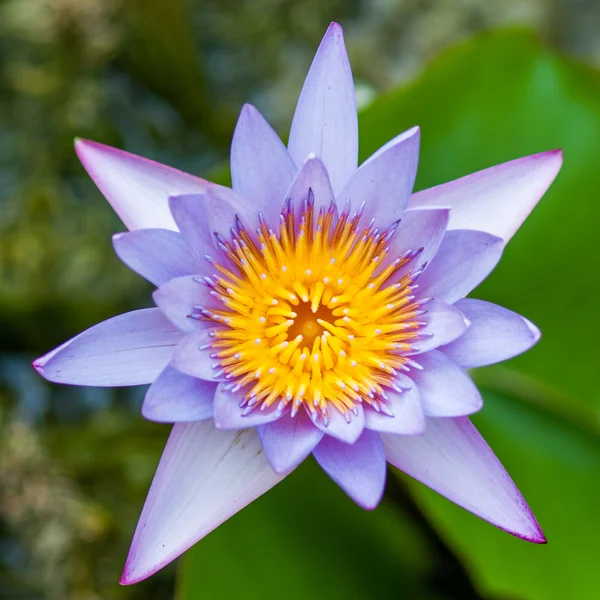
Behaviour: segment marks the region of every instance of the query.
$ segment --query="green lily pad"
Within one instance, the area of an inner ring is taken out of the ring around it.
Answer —
[[[564,149],[565,163],[554,184],[507,247],[498,268],[474,294],[522,313],[540,326],[544,337],[535,349],[511,362],[511,367],[575,398],[596,405],[600,402],[600,382],[590,364],[600,332],[600,314],[597,297],[600,290],[600,273],[597,234],[600,216],[600,77],[597,71],[551,52],[529,34],[524,32],[488,33],[447,53],[437,60],[411,85],[380,98],[360,116],[361,158],[366,158],[393,135],[416,124],[421,125],[422,137],[417,189],[423,189],[511,159],[559,147]]]

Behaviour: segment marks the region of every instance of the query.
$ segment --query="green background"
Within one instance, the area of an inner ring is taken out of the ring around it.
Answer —
[[[532,600],[594,599],[600,597],[597,580],[600,476],[600,383],[597,379],[600,275],[597,227],[600,215],[600,75],[591,65],[566,56],[567,43],[523,29],[484,32],[443,50],[458,34],[410,55],[419,67],[400,75],[392,68],[413,33],[395,22],[421,23],[421,33],[438,31],[425,10],[397,14],[392,25],[380,22],[360,4],[311,4],[249,23],[256,13],[247,3],[228,9],[209,2],[158,2],[147,12],[139,1],[94,9],[91,2],[67,14],[28,1],[20,14],[14,2],[0,3],[0,107],[0,197],[3,213],[0,224],[0,598],[96,599],[145,598],[364,598]],[[423,132],[417,190],[514,158],[559,147],[564,149],[565,163],[555,183],[510,243],[498,268],[474,295],[502,304],[527,316],[541,328],[544,337],[532,352],[502,365],[473,372],[485,395],[485,407],[474,419],[527,498],[548,538],[547,546],[537,546],[509,537],[394,470],[382,506],[372,513],[360,510],[309,460],[281,484],[209,535],[180,561],[138,586],[121,588],[117,584],[133,528],[169,428],[142,421],[138,411],[144,389],[111,391],[50,386],[32,374],[28,361],[92,323],[122,311],[150,304],[150,288],[124,268],[112,254],[110,234],[123,228],[75,160],[71,145],[74,134],[99,140],[205,175],[222,172],[236,112],[246,98],[260,106],[285,136],[294,100],[321,33],[334,15],[344,23],[362,106],[360,118],[361,160],[402,130],[418,124]],[[466,36],[486,23],[459,30]]]

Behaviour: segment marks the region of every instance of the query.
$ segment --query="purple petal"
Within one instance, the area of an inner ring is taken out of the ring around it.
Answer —
[[[455,419],[428,419],[424,436],[398,436],[386,434],[382,436],[388,462],[474,514],[512,534],[535,543],[545,543],[545,538],[524,499],[507,473],[488,445],[468,419],[463,417]]]
[[[258,212],[253,205],[230,189],[219,186],[215,186],[206,192],[204,196],[204,200],[208,225],[210,232],[217,232],[227,237],[230,237],[230,230],[235,224],[237,215],[245,226],[248,230],[252,234],[259,223],[258,216]]]
[[[270,464],[276,473],[287,473],[299,465],[313,450],[325,434],[317,428],[303,409],[295,417],[291,417],[289,412],[274,422],[259,426],[257,430],[263,449]]]
[[[481,409],[483,401],[478,390],[467,373],[453,362],[440,351],[434,350],[418,357],[418,363],[423,367],[422,371],[413,371],[411,377],[417,385],[425,414],[430,417],[455,417],[471,414]]]
[[[249,430],[236,432],[216,430],[211,421],[200,421],[195,423],[179,424],[174,426],[153,481],[139,521],[121,580],[121,584],[133,584],[148,577],[176,558],[215,528],[283,479],[272,470],[263,453],[256,432]]]
[[[142,409],[143,416],[151,421],[172,423],[204,420],[213,418],[213,401],[217,384],[189,376],[167,367],[152,384],[146,393]]]
[[[415,354],[425,353],[442,345],[447,344],[455,340],[465,333],[469,329],[470,322],[458,308],[440,300],[434,300],[425,305],[426,313],[419,319],[428,324],[419,332],[430,335],[415,342],[418,350]]]
[[[113,245],[118,256],[128,267],[158,287],[173,278],[198,273],[199,265],[191,256],[183,238],[178,232],[164,229],[141,229],[129,232],[119,233],[113,236]]]
[[[169,207],[177,226],[189,248],[192,255],[202,264],[207,265],[205,255],[214,256],[217,251],[212,230],[210,228],[205,204],[204,195],[194,194],[185,194],[169,197]]]
[[[563,158],[561,150],[553,150],[504,163],[420,192],[411,197],[409,206],[416,207],[428,205],[439,205],[452,207],[449,229],[471,229],[484,231],[503,238],[505,242],[509,240],[536,205],[553,181],[561,167]]]
[[[206,309],[221,309],[225,306],[215,297],[211,294],[211,290],[194,276],[186,276],[173,279],[162,285],[153,293],[153,300],[167,318],[180,329],[186,332],[216,327],[214,321],[189,318],[191,314],[199,315],[200,307]]]
[[[375,431],[404,435],[417,435],[423,433],[425,426],[425,417],[421,403],[418,389],[412,380],[401,374],[396,377],[396,382],[406,389],[400,393],[392,389],[386,389],[386,407],[394,416],[387,415],[382,412],[378,412],[367,404],[365,407],[365,428]]]
[[[256,212],[262,212],[268,223],[278,224],[278,216],[288,188],[296,171],[296,167],[287,150],[276,133],[255,107],[246,104],[242,109],[233,137],[231,149],[231,173],[233,189],[248,200]]]
[[[400,221],[389,244],[390,249],[387,256],[382,263],[382,267],[386,266],[391,262],[402,256],[406,251],[423,249],[415,260],[410,262],[407,266],[403,268],[394,276],[396,280],[415,267],[415,262],[420,265],[431,261],[439,249],[445,235],[450,213],[449,208],[424,208],[405,210],[399,214]],[[388,227],[394,219],[389,219],[387,223]]]
[[[215,428],[227,430],[237,430],[272,422],[280,418],[282,414],[277,408],[278,401],[263,411],[259,406],[244,416],[243,413],[245,409],[240,406],[244,399],[244,394],[242,390],[236,392],[226,389],[226,384],[220,383],[216,390],[214,402],[214,418]]]
[[[399,217],[399,213],[405,209],[413,188],[417,170],[419,150],[419,127],[414,127],[396,137],[381,148],[361,165],[344,188],[338,198],[338,205],[343,206],[349,199],[354,210],[358,210],[362,203],[365,203],[364,218],[366,222],[376,218],[375,226],[387,226]]]
[[[304,163],[298,172],[285,196],[287,198],[291,199],[294,207],[298,209],[298,216],[300,217],[300,211],[303,204],[309,197],[311,191],[314,202],[314,212],[317,216],[321,208],[327,209],[335,200],[328,173],[322,161],[318,158],[314,157],[310,157]]]
[[[326,435],[313,451],[315,458],[322,468],[357,504],[368,510],[376,508],[382,497],[385,485],[386,475],[386,461],[383,443],[379,434],[366,429],[354,444],[346,444]]]
[[[288,146],[290,154],[297,165],[302,165],[311,153],[322,159],[329,173],[333,189],[337,196],[357,168],[358,158],[358,127],[354,87],[350,65],[345,48],[342,28],[338,23],[331,23],[317,51],[301,92],[292,122]]]
[[[434,297],[452,304],[469,293],[487,277],[497,264],[501,256],[504,245],[502,239],[480,231],[460,230],[448,231],[436,255],[418,281],[420,297]]]
[[[162,228],[176,230],[176,226],[168,207],[168,195],[180,193],[202,193],[211,184],[205,180],[161,164],[112,147],[79,138],[75,144],[76,153],[90,176],[125,224],[130,229]]]
[[[455,341],[439,349],[456,363],[464,368],[473,368],[493,364],[513,357],[524,352],[533,346],[540,339],[541,333],[535,325],[523,317],[507,309],[485,301],[474,299],[466,298],[458,301],[456,305],[471,322],[471,326],[465,334]]]
[[[175,348],[183,336],[155,307],[126,313],[104,321],[83,332],[34,362],[33,367],[47,380],[57,383],[77,385],[110,387],[138,385],[152,383],[168,363]]]
[[[363,406],[359,403],[356,407],[357,415],[352,412],[349,413],[350,421],[348,422],[344,416],[334,407],[329,407],[328,414],[328,425],[324,424],[323,419],[317,418],[313,423],[325,434],[333,437],[347,444],[353,444],[359,437],[363,431],[365,422]]]
[[[209,381],[213,381],[217,380],[213,366],[217,361],[209,356],[214,352],[209,346],[213,339],[207,330],[201,330],[196,332],[186,335],[174,349],[172,355],[169,365],[178,371],[187,375]]]

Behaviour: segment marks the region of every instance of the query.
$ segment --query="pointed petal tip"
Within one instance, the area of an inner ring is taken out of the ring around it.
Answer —
[[[515,532],[507,531],[507,532],[524,541],[535,544],[540,545],[545,545],[549,542],[546,537],[539,527],[535,533],[530,535],[522,534]]]
[[[125,153],[124,151],[92,140],[84,139],[86,138],[74,137],[74,146],[76,154],[86,169],[87,170],[86,164],[89,158],[88,153],[96,150],[119,153]]]
[[[43,368],[45,362],[44,357],[39,357],[32,362],[32,368],[41,376],[45,378],[46,377]]]
[[[378,508],[383,496],[385,489],[385,485],[377,496],[369,499],[364,499],[360,501],[353,499],[361,508],[367,511],[373,511]]]
[[[251,114],[253,115],[258,114],[262,117],[262,116],[258,110],[255,106],[249,103],[244,103],[242,106],[240,113],[240,116],[244,115]]]
[[[564,152],[562,148],[559,148],[542,152],[516,160],[526,160],[528,159],[541,160],[552,166],[552,173],[549,178],[549,185],[559,172],[564,160]]]
[[[135,572],[135,567],[130,562],[128,557],[123,572],[119,580],[119,585],[126,586],[137,584],[153,575],[169,563],[165,562],[147,571],[139,573]]]
[[[332,36],[343,37],[343,28],[341,24],[335,21],[332,21],[329,26],[326,32],[324,37]]]
[[[541,335],[541,330],[532,322],[525,318],[523,318],[524,321],[528,328],[531,332],[533,336],[533,344],[535,344],[540,340],[542,333]]]
[[[531,509],[523,499],[523,505],[524,515],[527,519],[527,523],[523,529],[516,530],[516,529],[507,528],[496,525],[499,529],[521,540],[538,545],[544,545],[548,543],[547,539]]]

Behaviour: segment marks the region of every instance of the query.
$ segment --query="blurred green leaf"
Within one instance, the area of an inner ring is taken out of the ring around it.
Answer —
[[[408,519],[399,518],[395,508],[385,502],[377,511],[367,512],[352,503],[338,487],[329,480],[313,461],[308,461],[273,490],[230,519],[193,548],[186,556],[180,578],[177,600],[195,600],[199,598],[234,598],[242,600],[277,598],[296,599],[319,598],[419,598],[425,600],[447,597],[429,594],[422,579],[432,561],[431,548]]]
[[[417,189],[423,189],[520,156],[560,147],[564,148],[565,164],[555,183],[508,246],[497,270],[474,294],[506,306],[529,317],[542,329],[543,337],[537,348],[512,362],[511,366],[587,403],[600,403],[600,383],[588,361],[600,334],[600,313],[597,309],[597,294],[600,287],[600,270],[598,266],[597,225],[600,219],[600,76],[596,71],[549,51],[526,32],[488,33],[447,53],[431,65],[412,85],[381,98],[363,113],[360,122],[362,160],[397,133],[418,123],[422,128],[422,144]]]
[[[492,394],[476,420],[531,504],[550,542],[545,548],[527,544],[490,526],[415,483],[413,489],[452,547],[458,552],[482,590],[528,600],[597,599],[597,533],[600,529],[597,504],[600,476],[600,436],[597,430],[598,417],[591,408],[600,398],[600,385],[590,363],[600,331],[600,313],[597,309],[597,291],[600,287],[596,228],[600,215],[600,78],[597,72],[547,50],[526,32],[489,33],[452,51],[433,63],[412,86],[381,98],[361,116],[362,156],[366,157],[396,133],[418,123],[422,129],[422,149],[417,189],[422,189],[513,158],[558,147],[565,148],[565,165],[555,184],[507,248],[499,267],[474,295],[502,304],[530,317],[545,333],[539,346],[510,364],[533,381],[495,367],[484,371],[484,379],[505,390],[542,389],[542,393],[527,403]]]
[[[491,526],[419,484],[411,482],[411,488],[420,504],[445,539],[461,558],[480,590],[487,594],[526,600],[562,600],[569,598],[592,600],[598,598],[597,567],[597,540],[600,523],[598,499],[600,476],[600,434],[559,419],[520,400],[489,392],[485,394],[486,406],[474,421],[519,486],[536,515],[548,539],[548,545],[538,546],[524,542]]]

